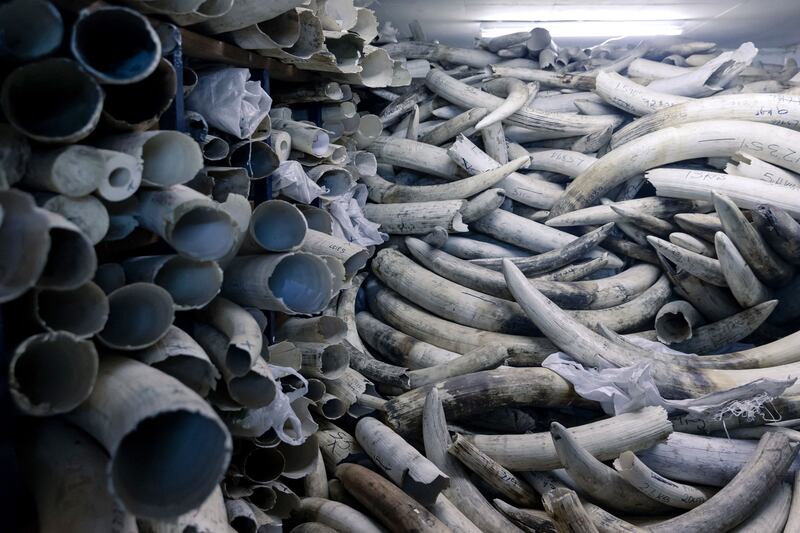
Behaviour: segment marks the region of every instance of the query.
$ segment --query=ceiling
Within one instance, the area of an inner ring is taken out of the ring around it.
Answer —
[[[679,22],[684,29],[682,37],[695,40],[713,41],[722,46],[735,46],[745,41],[753,41],[759,48],[784,47],[800,43],[800,0],[516,0],[372,0],[370,7],[376,11],[380,21],[389,20],[401,31],[401,35],[409,35],[408,23],[415,19],[420,21],[427,38],[451,45],[472,47],[475,38],[480,35],[480,23],[486,21],[544,21],[538,25],[547,27],[546,21],[581,20],[662,20]],[[554,34],[554,41],[568,45],[588,46],[604,39],[560,39]]]

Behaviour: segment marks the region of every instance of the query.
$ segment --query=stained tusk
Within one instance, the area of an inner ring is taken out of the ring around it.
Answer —
[[[347,326],[342,319],[332,316],[323,316],[308,318],[302,318],[294,317],[287,320],[281,325],[276,334],[277,339],[298,342],[336,343],[344,338],[347,332]]]
[[[778,287],[786,284],[793,278],[795,270],[772,251],[754,227],[747,220],[736,205],[726,196],[712,192],[713,201],[721,222],[724,233],[730,240],[732,244],[741,255],[747,265],[759,279],[769,286]]]
[[[752,210],[754,223],[760,233],[774,250],[786,260],[795,265],[800,264],[800,224],[781,208],[770,205],[760,205]]]
[[[296,342],[295,345],[301,352],[303,357],[302,362],[301,371],[311,377],[322,378],[331,380],[340,377],[348,367],[350,360],[350,352],[342,343],[338,344],[330,344],[303,342]]]
[[[507,350],[503,346],[489,345],[483,348],[478,349],[450,361],[426,368],[410,371],[409,376],[412,389],[429,385],[455,376],[468,374],[496,367],[508,358]]]
[[[751,307],[771,299],[772,291],[758,280],[750,266],[730,239],[722,232],[717,232],[715,239],[715,247],[722,272],[735,299],[744,308]]]
[[[599,271],[609,268],[610,259],[608,254],[604,254],[603,256],[580,263],[573,264],[548,273],[535,276],[534,279],[565,282],[572,281],[579,281]]]
[[[469,228],[463,223],[461,212],[467,205],[466,200],[440,200],[442,201],[420,202],[393,204],[367,204],[363,209],[364,215],[370,220],[380,224],[382,229],[388,233],[404,235],[430,232],[437,226],[443,227],[449,231],[460,232],[466,232]]]
[[[566,488],[558,488],[543,495],[542,499],[544,507],[548,514],[552,516],[555,522],[563,528],[576,533],[598,533],[597,529],[594,525],[575,492]]]
[[[433,387],[424,399],[424,409],[422,417],[422,432],[426,457],[450,478],[450,486],[442,492],[473,524],[483,531],[505,531],[515,533],[521,530],[491,506],[473,484],[457,460],[446,452],[451,442],[447,427],[447,423],[438,390]]]

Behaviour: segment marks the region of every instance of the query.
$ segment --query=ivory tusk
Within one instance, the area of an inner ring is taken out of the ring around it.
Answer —
[[[683,531],[725,531],[743,522],[756,508],[760,501],[768,495],[786,473],[797,453],[797,443],[791,443],[786,436],[775,433],[767,433],[762,437],[756,450],[746,466],[722,489],[703,504],[675,518],[649,526],[651,531],[658,532],[674,531],[676,527]]]
[[[286,442],[282,442],[276,449],[285,457],[285,466],[281,475],[289,479],[301,479],[316,469],[316,463],[319,457],[318,451],[319,447],[318,441],[316,436],[312,434],[301,443],[296,445],[292,445]]]
[[[450,478],[450,486],[442,492],[466,517],[482,531],[506,531],[513,533],[520,531],[506,518],[495,510],[472,483],[458,461],[447,453],[447,449],[451,442],[443,409],[438,390],[434,387],[427,394],[424,403],[422,430],[426,456]]]
[[[202,318],[227,337],[227,344],[224,357],[224,368],[228,370],[232,376],[239,377],[243,376],[254,367],[257,361],[261,360],[262,338],[261,330],[256,321],[245,309],[227,299],[220,296],[216,298],[202,310]]]
[[[443,227],[449,231],[460,232],[465,232],[469,229],[462,221],[461,211],[467,206],[466,200],[443,200],[441,201],[421,202],[394,204],[368,204],[364,206],[363,211],[366,218],[381,225],[382,229],[388,233],[405,235],[423,233],[428,233],[438,226]]]
[[[99,150],[91,147],[78,145],[72,145],[58,149],[45,151],[34,151],[28,163],[26,171],[21,183],[30,188],[52,192],[70,197],[79,197],[92,193],[98,186],[105,175],[105,162]]]
[[[294,9],[290,9],[274,17],[231,32],[230,37],[236,45],[244,49],[253,50],[272,48],[290,48],[297,42],[300,36],[300,25],[298,12]]]
[[[363,247],[315,230],[309,230],[306,235],[301,247],[302,250],[310,253],[322,255],[330,255],[337,258],[343,262],[347,279],[351,278],[360,270],[364,267],[369,257],[369,252]]]
[[[500,499],[494,499],[493,502],[496,508],[526,531],[530,533],[536,533],[540,532],[547,533],[557,533],[558,529],[555,523],[546,512],[533,509],[523,509],[515,507],[507,503]]]
[[[103,115],[104,123],[114,130],[127,131],[143,131],[154,128],[163,114],[170,108],[177,90],[177,78],[175,70],[171,63],[165,58],[161,58],[153,72],[137,82],[121,85],[104,85],[106,97],[104,104]],[[148,99],[136,98],[142,94],[148,94]],[[204,131],[207,133],[207,124]]]
[[[598,533],[597,529],[594,525],[583,506],[576,493],[569,489],[563,488],[559,488],[542,496],[544,506],[549,515],[553,516],[557,524],[570,531],[577,533]]]
[[[773,492],[764,499],[760,509],[756,509],[754,513],[737,527],[737,531],[745,533],[768,532],[780,533],[784,531],[784,527],[789,516],[790,509],[792,498],[792,487],[787,483],[780,483]]]
[[[695,237],[687,233],[679,232],[674,232],[669,235],[669,240],[671,243],[686,249],[692,252],[707,256],[707,257],[716,258],[716,252],[714,248],[705,241]]]
[[[580,263],[570,265],[546,274],[536,276],[535,279],[566,282],[571,281],[578,281],[583,279],[596,272],[609,268],[610,261],[606,253],[603,256]]]
[[[655,317],[655,329],[658,340],[666,344],[671,344],[681,343],[693,338],[694,329],[698,326],[702,326],[705,321],[698,311],[688,302],[684,300],[675,300],[661,307]]]
[[[518,368],[503,367],[493,370],[483,371],[450,378],[435,384],[407,392],[390,400],[386,405],[386,419],[389,426],[402,435],[413,434],[418,430],[426,394],[433,387],[438,389],[449,419],[457,420],[462,419],[476,412],[482,412],[496,407],[532,404],[544,406],[567,405],[577,401],[576,397],[565,381],[553,372],[540,368]]]
[[[47,56],[60,46],[64,35],[64,23],[58,10],[51,2],[44,0],[36,0],[32,1],[19,0],[5,4],[0,12],[0,18],[3,22],[1,31],[6,35],[7,46],[4,54],[12,57],[18,62],[25,62]]]
[[[230,154],[230,146],[228,142],[219,137],[209,134],[201,145],[203,157],[209,161],[220,161],[228,158]],[[281,144],[276,143],[276,147]]]
[[[712,207],[706,202],[700,202],[657,197],[649,197],[647,198],[640,198],[589,207],[573,211],[547,220],[546,225],[555,227],[604,224],[610,222],[617,222],[623,220],[623,216],[613,210],[611,206],[622,207],[628,210],[661,218],[666,218],[682,212],[694,212],[708,210]]]
[[[800,264],[800,224],[781,208],[770,205],[760,205],[751,211],[753,215],[754,224],[760,233],[772,248],[786,260],[795,265]]]
[[[505,361],[508,357],[507,350],[503,346],[489,345],[483,348],[478,349],[447,362],[427,368],[410,371],[411,389],[429,385],[455,376],[468,374],[496,367]]]
[[[96,252],[90,239],[85,233],[69,220],[56,213],[47,210],[42,212],[48,221],[50,240],[51,245],[47,255],[47,261],[39,278],[36,283],[37,288],[64,290],[76,289],[91,280],[97,268],[97,259]]]
[[[190,335],[175,326],[171,326],[165,336],[155,344],[144,350],[131,354],[133,358],[156,368],[178,380],[202,397],[207,396],[210,390],[216,388],[220,374],[203,349]]]
[[[303,479],[304,494],[308,497],[322,498],[327,499],[329,495],[327,480],[327,475],[321,451],[318,450],[318,456],[315,470]]]
[[[341,480],[345,488],[363,505],[369,508],[373,514],[386,526],[393,531],[413,531],[444,533],[452,530],[448,527],[414,499],[381,476],[363,466],[351,464],[342,464],[336,468],[336,477]]]
[[[742,149],[751,150],[755,147],[770,144],[779,146],[794,146],[800,134],[791,130],[766,124],[727,120],[695,122],[668,128],[654,132],[613,150],[600,159],[571,183],[563,195],[551,209],[551,218],[592,204],[604,196],[612,188],[640,173],[665,164],[697,157],[728,156]],[[782,165],[790,170],[800,171],[800,158],[784,158],[786,149],[782,153],[777,148],[774,155],[756,150],[767,161]],[[771,184],[724,175],[725,179],[721,178],[713,180],[713,187],[721,192],[727,192],[726,183],[735,184],[742,180],[754,183],[766,191],[770,189]],[[682,174],[687,171],[659,170],[648,174],[657,176],[665,172]],[[689,199],[709,199],[707,195],[693,196]],[[707,180],[710,173],[696,172]],[[775,189],[787,191],[784,187],[772,185]],[[704,181],[705,188],[710,188],[711,182]],[[689,178],[683,178],[682,182],[688,184]],[[753,198],[757,203],[760,195]],[[689,176],[696,174],[690,170]]]
[[[480,234],[470,234],[472,235],[462,237],[455,235],[449,235],[447,240],[441,249],[453,255],[462,259],[469,259],[513,257],[528,257],[530,252]],[[487,214],[494,211],[490,210]]]
[[[679,213],[674,215],[674,221],[684,230],[698,237],[711,242],[714,240],[714,236],[717,231],[722,231],[721,221],[717,215],[713,213],[706,214],[700,213]]]
[[[315,402],[314,411],[328,420],[337,420],[346,414],[348,407],[344,402],[334,395],[325,393],[319,400]]]
[[[530,95],[528,86],[519,80],[512,78],[501,78],[487,82],[491,87],[489,92],[498,91],[506,94],[506,100],[492,111],[475,125],[475,130],[479,131],[492,124],[497,123],[511,116],[522,108],[528,100]]]
[[[375,155],[380,162],[423,172],[427,174],[452,180],[457,170],[457,166],[451,159],[445,149],[444,149],[417,141],[384,136],[375,138],[366,149]]]
[[[295,252],[286,254],[272,254],[260,256],[236,257],[226,269],[222,292],[224,296],[240,305],[251,306],[261,309],[279,311],[290,314],[313,314],[322,311],[330,300],[333,288],[333,282],[328,267],[320,257],[303,252]]]
[[[198,533],[213,533],[226,530],[228,526],[228,518],[222,491],[216,487],[209,497],[200,507],[180,516],[174,521],[139,520],[140,533],[181,533],[188,528],[193,528]]]
[[[258,205],[253,211],[248,232],[249,239],[245,242],[244,246],[247,251],[264,250],[271,252],[289,252],[298,249],[306,237],[308,229],[306,220],[302,213],[291,203],[281,200],[268,200]]]
[[[786,284],[793,278],[795,270],[772,251],[754,227],[747,220],[736,205],[726,196],[712,192],[715,208],[719,216],[725,236],[730,239],[732,245],[740,253],[746,264],[760,280],[772,287],[778,287]]]
[[[304,374],[321,379],[335,379],[341,376],[348,367],[350,360],[350,352],[345,348],[343,344],[330,344],[303,342],[296,342],[295,345],[301,352],[303,356],[301,370]]]
[[[102,289],[92,282],[88,282],[75,289],[69,290],[37,290],[33,292],[32,299],[33,315],[38,325],[49,332],[64,331],[72,334],[81,339],[90,337],[102,330],[109,315],[109,304],[106,296]]]
[[[321,316],[310,318],[300,318],[294,317],[287,320],[279,327],[275,337],[280,340],[289,340],[295,342],[306,342],[327,343],[332,344],[344,339],[347,332],[347,326],[342,319],[332,316]]]
[[[723,275],[734,297],[741,306],[745,308],[755,306],[772,298],[772,291],[760,282],[741,253],[724,232],[717,232],[715,239],[715,247]]]
[[[50,533],[67,530],[88,532],[115,531],[122,533],[134,533],[138,531],[135,517],[127,512],[117,503],[109,492],[106,477],[109,460],[102,448],[85,433],[61,420],[52,418],[32,426],[21,440],[19,449],[37,508],[39,532]]]
[[[767,182],[790,186],[800,187],[800,178],[795,174],[774,165],[765,162],[744,152],[737,152],[731,158],[724,168],[725,172],[732,175],[757,179]]]
[[[101,362],[97,381],[90,397],[68,417],[104,445],[112,459],[107,471],[108,485],[116,499],[137,516],[156,519],[174,518],[202,504],[220,481],[228,465],[232,446],[230,436],[219,418],[207,403],[175,379],[136,361],[106,354]],[[193,428],[194,439],[186,440],[186,427]],[[174,466],[179,459],[180,467]]]
[[[644,115],[679,104],[690,101],[690,98],[665,92],[660,92],[637,83],[614,72],[600,72],[596,78],[596,85],[593,89],[602,96],[605,101],[625,111],[638,116]]]
[[[702,255],[677,246],[669,242],[650,235],[647,239],[656,251],[660,254],[672,261],[681,269],[717,287],[727,287],[728,285],[719,260]]]
[[[222,283],[222,271],[214,261],[193,261],[177,255],[160,256],[138,257],[127,260],[123,263],[127,282],[144,282],[153,283],[166,289],[173,298],[176,310],[198,309],[206,306],[219,293]]]
[[[572,177],[577,176],[596,161],[596,157],[569,150],[549,149],[530,151],[530,169],[557,173]]]
[[[103,344],[113,349],[129,351],[143,349],[153,345],[166,335],[174,319],[174,305],[171,297],[165,289],[149,283],[134,283],[116,289],[108,295],[109,309],[108,319],[102,331],[97,334],[97,339]]]
[[[270,145],[263,141],[251,140],[245,140],[231,146],[227,159],[229,166],[244,168],[251,180],[256,180],[265,178],[272,174],[280,165],[279,157]]]
[[[612,203],[609,205],[614,212],[621,216],[626,225],[633,225],[634,230],[641,228],[644,232],[661,237],[666,237],[677,228],[670,222],[654,216],[638,212],[625,207],[617,206]],[[619,229],[623,229],[622,222]],[[645,242],[638,243],[644,245]],[[634,238],[637,242],[640,240]]]
[[[110,202],[119,202],[130,198],[139,188],[142,179],[143,163],[138,159],[126,153],[100,149],[99,152],[104,162],[104,173],[101,177],[96,191],[97,195]]]
[[[428,506],[428,509],[443,523],[452,530],[465,533],[480,533],[481,530],[477,528],[473,522],[468,518],[446,497],[441,493],[433,505]]]
[[[3,253],[0,257],[2,261],[2,278],[0,278],[0,301],[6,302],[17,298],[34,285],[45,269],[51,244],[50,234],[48,230],[50,217],[44,210],[37,209],[31,196],[18,190],[0,192],[0,206],[3,212],[2,224],[0,224],[0,236],[6,244]]]
[[[570,477],[580,489],[605,507],[630,514],[656,514],[665,512],[669,507],[650,498],[633,487],[615,470],[605,465],[580,446],[574,437],[560,424],[553,422],[550,429],[555,449],[562,464]]]
[[[349,506],[338,502],[314,497],[301,498],[300,505],[295,512],[299,520],[319,522],[337,531],[347,530],[358,531],[362,533],[382,533],[383,529],[365,515]]]
[[[422,143],[430,145],[439,146],[454,138],[460,134],[474,128],[478,122],[488,115],[488,110],[481,107],[468,109],[468,110],[438,125],[431,130],[421,135],[418,140]]]
[[[91,341],[81,340],[67,332],[56,332],[35,335],[28,338],[15,349],[9,364],[9,383],[11,396],[16,406],[27,415],[44,416],[66,413],[74,409],[89,397],[92,392],[98,372],[98,355]]]
[[[235,2],[232,8],[223,15],[204,22],[199,26],[203,31],[211,34],[215,34],[232,31],[251,25],[253,20],[260,20],[262,21],[271,19],[302,4],[300,0],[282,0],[267,5],[263,5],[259,2],[252,0],[245,0],[241,2]]]

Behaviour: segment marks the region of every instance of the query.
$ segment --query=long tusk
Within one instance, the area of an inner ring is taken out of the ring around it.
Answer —
[[[504,189],[497,188],[495,189],[489,189],[477,195],[469,200],[467,205],[462,211],[462,221],[468,224],[482,218],[500,207],[506,201],[506,193]],[[437,247],[441,248],[445,243]]]
[[[722,232],[717,232],[715,239],[715,247],[723,275],[734,297],[743,308],[751,307],[771,299],[772,291],[757,278],[750,266],[732,241]]]
[[[436,43],[428,43],[411,41],[392,43],[382,47],[393,57],[405,57],[409,59],[427,59],[433,61],[439,61],[477,68],[482,68],[499,60],[498,56],[485,50],[452,47]]]
[[[449,378],[432,386],[424,387],[405,393],[390,400],[386,405],[386,419],[389,426],[402,435],[414,434],[419,428],[426,394],[433,386],[439,390],[448,418],[456,420],[497,407],[533,404],[544,406],[566,405],[580,402],[566,381],[553,372],[546,369],[533,367],[525,368],[502,367],[497,369],[485,371]]]
[[[203,349],[190,335],[177,327],[171,326],[163,338],[147,349],[131,354],[133,358],[156,368],[167,374],[172,376],[203,397],[207,396],[210,390],[216,387],[220,374]]]
[[[381,468],[394,483],[421,503],[428,504],[434,503],[439,493],[449,486],[449,478],[430,461],[420,454],[396,433],[380,422],[373,418],[362,418],[356,426],[355,437],[366,452]]]
[[[108,485],[117,499],[128,509],[138,516],[157,519],[174,518],[202,504],[220,481],[228,465],[232,447],[230,436],[222,422],[207,403],[175,379],[136,361],[106,354],[101,362],[97,382],[91,395],[69,418],[97,439],[111,455],[111,463],[107,471]],[[196,440],[186,441],[183,429],[188,424],[194,427]],[[154,484],[149,489],[142,490],[142,479]],[[182,468],[176,468],[174,462],[179,455]],[[163,438],[154,439],[153,433]]]
[[[441,348],[457,353],[464,354],[490,343],[502,345],[508,349],[511,355],[538,364],[554,351],[554,346],[545,338],[539,338],[511,335],[480,330],[454,323],[438,317],[401,298],[395,293],[377,283],[372,283],[367,286],[367,295],[371,310],[382,319],[392,326],[407,334]]]
[[[605,507],[626,513],[635,514],[652,514],[663,513],[668,507],[643,494],[632,486],[617,472],[604,464],[580,446],[574,437],[559,423],[553,422],[550,429],[555,449],[562,464],[570,477],[582,491],[586,493]]]
[[[647,172],[646,178],[656,187],[657,194],[671,197],[708,200],[712,198],[712,190],[727,195],[733,203],[742,208],[754,209],[760,204],[771,204],[786,210],[792,217],[800,217],[800,210],[797,206],[800,199],[800,192],[790,187],[720,173],[677,169],[658,169]],[[783,162],[787,166],[795,166],[787,162]]]
[[[330,255],[342,261],[345,269],[346,278],[349,279],[364,267],[369,257],[369,253],[367,249],[362,246],[357,245],[312,229],[309,229],[302,244],[301,249],[314,254],[325,255]]]
[[[488,115],[488,109],[481,107],[475,107],[467,110],[453,118],[446,121],[420,136],[419,141],[423,143],[436,146],[440,146],[450,140],[472,128],[481,120]]]
[[[241,305],[256,307],[260,309],[279,311],[290,314],[313,314],[322,311],[330,300],[333,288],[333,281],[326,263],[318,256],[303,252],[240,257],[235,258],[226,269],[222,292],[225,297]]]
[[[727,282],[723,273],[719,260],[695,253],[653,236],[647,238],[650,244],[655,248],[657,252],[675,263],[681,269],[709,283],[718,287],[727,287]]]
[[[580,263],[576,263],[548,273],[536,276],[533,278],[543,280],[564,282],[575,281],[579,281],[596,272],[609,268],[610,260],[608,254],[604,254],[603,256]]]
[[[202,318],[216,328],[228,338],[224,366],[236,377],[244,376],[261,357],[261,352],[263,339],[260,327],[252,315],[238,305],[222,297],[218,297],[202,311]]]
[[[417,141],[387,137],[378,137],[368,146],[367,150],[375,155],[378,160],[384,163],[422,172],[449,180],[453,180],[458,168],[448,155],[447,150]]]
[[[380,224],[382,229],[388,233],[402,235],[428,233],[438,226],[443,227],[449,231],[460,232],[465,232],[469,229],[462,221],[461,211],[467,206],[466,200],[443,200],[438,201],[391,204],[366,204],[363,209],[364,214],[369,220]]]
[[[641,85],[614,72],[601,72],[597,75],[595,91],[602,96],[605,101],[625,111],[638,116],[644,115],[679,104],[690,101],[688,97],[658,91]]]
[[[11,396],[16,406],[24,413],[35,416],[45,416],[65,413],[73,410],[89,397],[94,387],[98,372],[98,354],[91,341],[81,340],[66,332],[36,334],[28,338],[15,349],[9,364],[9,384]]]
[[[630,451],[624,451],[613,463],[614,468],[628,483],[655,501],[681,509],[692,509],[708,500],[717,491],[710,489],[705,489],[679,483],[665,478],[650,469],[643,463]]]
[[[529,169],[536,170],[553,172],[571,177],[577,176],[595,162],[597,158],[593,156],[570,150],[550,149],[543,149],[530,152],[530,165]]]
[[[58,10],[51,2],[44,0],[27,1],[19,0],[5,4],[0,12],[0,18],[3,22],[2,32],[7,35],[7,42],[5,54],[11,56],[18,62],[26,62],[50,55],[61,44],[64,34],[64,23]]]
[[[349,506],[338,502],[316,497],[306,497],[301,499],[299,507],[294,511],[299,520],[319,522],[337,531],[353,529],[364,533],[382,533],[383,529],[365,515]]]
[[[661,129],[678,126],[686,123],[709,120],[745,120],[773,124],[794,129],[799,129],[791,126],[800,118],[800,102],[796,102],[782,94],[754,94],[719,95],[712,98],[703,98],[674,106],[645,116],[617,130],[612,137],[611,146],[615,149],[638,138]],[[782,113],[759,113],[761,109],[780,109]]]
[[[670,217],[678,213],[711,210],[709,202],[700,202],[657,197],[649,197],[622,201],[606,205],[593,206],[573,211],[547,220],[546,225],[555,227],[603,224],[610,222],[616,222],[624,219],[621,215],[613,210],[612,206],[627,208],[634,211],[656,217],[663,218]]]
[[[449,362],[457,358],[460,354],[439,348],[401,332],[381,322],[367,312],[361,312],[356,315],[359,336],[384,358],[395,364],[414,369],[431,367]]]
[[[342,319],[332,316],[323,316],[308,318],[303,318],[295,317],[287,319],[278,329],[275,337],[279,340],[287,340],[295,342],[316,342],[335,343],[345,338],[347,331],[347,326]]]
[[[613,228],[613,223],[609,223],[590,231],[561,247],[526,258],[509,258],[525,275],[532,275],[560,268],[571,263],[584,256],[590,250],[601,243],[609,235]],[[501,270],[503,258],[490,258],[488,259],[473,259],[471,263],[494,270]]]
[[[508,123],[529,128],[539,128],[559,138],[582,135],[618,125],[620,120],[615,117],[571,115],[567,114],[556,114],[537,111],[529,107],[523,107],[505,119]],[[464,108],[485,107],[491,110],[498,108],[503,103],[502,99],[467,85],[449,76],[441,70],[436,69],[430,71],[426,78],[426,84],[429,89],[449,101]]]
[[[489,504],[481,493],[472,483],[458,461],[447,453],[447,449],[451,442],[444,411],[438,390],[434,387],[425,396],[422,418],[422,433],[426,456],[450,478],[450,486],[442,492],[466,516],[482,531],[506,531],[513,533],[521,531]]]
[[[137,257],[126,260],[123,264],[127,282],[144,282],[153,283],[160,286],[168,291],[174,300],[176,310],[198,309],[206,306],[220,291],[223,275],[222,270],[214,261],[195,261],[176,255]]]
[[[592,282],[576,282],[568,283],[531,280],[533,285],[564,307],[586,309],[601,309],[621,304],[644,291],[658,279],[658,269],[649,265],[638,265],[620,274]],[[407,247],[414,258],[431,271],[459,285],[504,299],[512,299],[502,274],[454,257],[440,250],[436,250],[418,239],[407,237],[406,241]]]
[[[564,246],[578,238],[566,232],[533,221],[503,210],[497,210],[482,218],[472,223],[471,228],[513,245],[536,252],[544,252]],[[599,249],[593,249],[586,255],[590,257],[600,257],[604,252]],[[622,262],[618,259],[614,264],[614,268],[622,267]]]
[[[359,465],[349,464],[344,464],[337,467],[335,474],[342,482],[347,491],[352,495],[386,526],[403,530],[437,533],[443,533],[452,531],[447,526],[405,492],[397,487],[375,472]]]
[[[99,445],[85,433],[64,421],[51,418],[34,425],[24,433],[19,445],[19,452],[38,510],[38,529],[44,533],[54,533],[60,531],[115,531],[122,533],[133,533],[138,531],[135,517],[125,511],[110,493],[106,479],[109,458]]]
[[[694,331],[697,326],[701,326],[705,321],[698,311],[688,302],[684,300],[676,300],[666,304],[659,309],[655,318],[655,329],[658,340],[666,344],[671,345],[684,342],[693,338]]]
[[[526,531],[531,533],[535,532],[554,533],[558,531],[557,526],[546,512],[533,509],[515,507],[496,497],[493,501],[495,507],[511,520],[513,521]]]
[[[375,202],[384,203],[424,202],[465,199],[480,193],[494,186],[528,162],[529,157],[521,157],[499,167],[450,183],[438,185],[414,186],[396,185],[378,176],[361,176],[361,181],[368,186],[371,200]]]
[[[34,189],[48,191],[71,197],[80,197],[91,193],[98,187],[105,175],[105,161],[100,151],[93,147],[77,145],[71,145],[66,147],[44,151],[35,150],[29,159],[27,169],[21,183],[26,186]]]
[[[790,512],[792,497],[792,488],[788,483],[780,482],[772,493],[768,495],[762,500],[760,508],[755,510],[752,515],[739,525],[737,529],[742,532],[783,532]]]
[[[637,227],[648,233],[661,237],[666,237],[677,229],[671,222],[649,214],[641,213],[637,211],[611,203],[609,205],[613,211],[622,217],[624,221]],[[643,241],[638,244],[645,244]]]
[[[97,339],[103,344],[113,349],[129,351],[146,348],[154,344],[166,335],[174,319],[174,305],[171,297],[165,289],[149,283],[134,283],[115,290],[108,295],[109,307],[109,316],[103,330],[97,334]]]
[[[465,440],[462,436],[457,434],[453,442],[448,449],[448,453],[457,458],[468,468],[501,494],[516,504],[525,507],[536,507],[539,502],[539,496],[522,480],[479,450],[471,443]]]
[[[731,158],[724,168],[725,172],[732,175],[750,178],[772,183],[800,187],[800,178],[794,173],[789,172],[777,166],[765,162],[744,152],[737,152]]]
[[[588,206],[598,201],[614,187],[636,175],[665,164],[698,157],[723,156],[728,157],[739,150],[772,144],[787,147],[797,145],[800,134],[786,128],[752,122],[719,120],[695,122],[665,129],[649,134],[609,152],[573,181],[559,200],[551,209],[551,217]],[[800,171],[800,158],[785,157],[787,148],[776,150],[775,155],[759,152],[766,161],[781,165],[793,171]],[[714,187],[722,192],[726,191],[724,180],[706,182],[706,188]],[[748,179],[726,176],[731,183],[741,179],[769,189],[770,184]],[[689,199],[710,199],[707,194],[700,197],[693,196]],[[657,173],[682,171],[661,170]],[[703,176],[709,173],[697,172]],[[784,190],[782,186],[772,186]]]
[[[754,454],[747,464],[725,487],[703,504],[675,518],[649,526],[650,530],[656,533],[679,530],[684,531],[725,531],[741,523],[756,509],[758,505],[780,481],[788,470],[798,451],[797,443],[791,443],[786,436],[776,433],[767,433],[761,438]]]
[[[447,362],[427,368],[409,371],[411,389],[427,386],[455,376],[464,375],[496,367],[508,358],[507,350],[501,346],[490,345],[480,348]]]
[[[431,512],[441,521],[452,530],[467,533],[481,533],[481,530],[455,505],[454,505],[444,494],[440,494],[436,502],[428,507]]]
[[[795,472],[792,488],[792,497],[790,506],[788,519],[784,529],[785,533],[797,533],[800,529],[800,522],[799,524],[800,517],[797,513],[798,507],[800,503],[800,476]]]
[[[786,260],[795,265],[800,264],[800,224],[781,208],[770,205],[759,205],[752,211],[754,224],[773,250],[779,254]]]
[[[463,237],[456,235],[449,235],[447,240],[441,249],[457,257],[464,259],[499,258],[508,257],[529,257],[531,252],[480,234],[475,234]],[[494,211],[490,209],[485,215]],[[465,212],[470,208],[466,207]]]

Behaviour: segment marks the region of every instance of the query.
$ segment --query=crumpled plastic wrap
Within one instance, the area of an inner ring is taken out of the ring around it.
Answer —
[[[257,81],[249,81],[250,73],[248,69],[227,67],[200,72],[198,84],[186,101],[187,109],[198,113],[204,117],[209,125],[242,139],[249,138],[270,111],[272,100]]]
[[[702,417],[715,418],[736,411],[758,410],[766,402],[779,396],[797,380],[783,380],[760,379],[725,391],[711,393],[697,398],[682,400],[667,400],[661,396],[650,371],[650,363],[642,362],[628,367],[586,368],[563,352],[557,352],[550,355],[543,361],[542,366],[552,370],[571,383],[579,396],[599,402],[607,414],[616,415],[637,410],[646,406],[663,406],[669,411],[683,411]],[[641,348],[682,356],[688,355],[669,348],[663,344],[638,337],[632,336],[626,339]]]
[[[388,234],[379,231],[380,225],[369,220],[365,216],[363,211],[368,195],[368,191],[365,185],[359,183],[350,191],[337,197],[323,206],[331,215],[333,219],[333,236],[364,246],[379,245],[388,239]]]
[[[273,185],[273,194],[277,195],[279,193],[298,202],[308,204],[321,195],[327,193],[327,189],[316,184],[305,172],[302,166],[299,162],[292,160],[282,162],[272,175]]]

